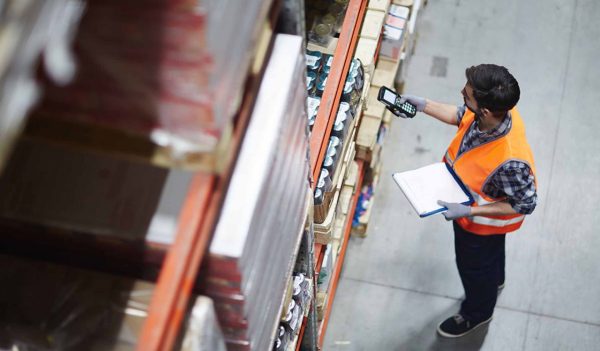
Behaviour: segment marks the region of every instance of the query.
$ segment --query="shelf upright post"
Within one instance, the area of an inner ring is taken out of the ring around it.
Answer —
[[[321,103],[317,113],[310,140],[310,163],[312,172],[313,180],[312,188],[315,189],[323,161],[325,152],[328,144],[332,129],[337,113],[346,78],[358,39],[361,26],[366,10],[367,0],[350,0],[340,34],[337,46],[334,53],[331,69],[327,79],[327,83],[321,99]]]

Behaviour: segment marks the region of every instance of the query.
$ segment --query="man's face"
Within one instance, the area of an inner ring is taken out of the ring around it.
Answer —
[[[464,87],[461,91],[461,93],[463,97],[464,102],[468,109],[475,113],[477,115],[481,114],[477,103],[474,98],[473,94],[473,90],[469,83],[466,83]]]

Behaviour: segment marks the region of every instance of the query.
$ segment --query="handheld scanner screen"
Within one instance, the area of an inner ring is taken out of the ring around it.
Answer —
[[[397,95],[390,90],[385,89],[383,99],[391,105],[395,104],[396,102]]]

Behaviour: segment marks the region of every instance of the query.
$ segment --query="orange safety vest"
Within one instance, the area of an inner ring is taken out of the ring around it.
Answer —
[[[475,200],[472,206],[479,206],[504,200],[506,198],[492,198],[483,193],[482,189],[491,175],[501,166],[510,160],[516,160],[526,163],[530,168],[535,178],[535,169],[531,150],[526,139],[524,124],[516,107],[510,110],[512,120],[512,126],[508,133],[501,137],[490,142],[475,147],[456,157],[464,137],[470,126],[475,120],[475,114],[467,109],[462,119],[457,133],[447,150],[444,160],[455,172],[469,190]],[[525,216],[521,214],[500,216],[479,216],[465,217],[457,219],[457,223],[465,230],[480,235],[486,235],[512,232],[520,228]]]

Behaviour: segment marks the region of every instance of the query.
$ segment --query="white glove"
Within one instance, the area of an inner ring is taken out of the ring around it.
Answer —
[[[426,106],[426,99],[421,97],[405,94],[407,95],[401,95],[400,104],[403,104],[404,102],[408,102],[414,105],[415,105],[416,108],[418,112],[423,112]]]
[[[458,218],[467,217],[471,215],[471,206],[464,205],[459,203],[449,203],[439,200],[437,201],[438,205],[446,207],[448,210],[443,213],[444,216],[447,221],[453,220]]]

